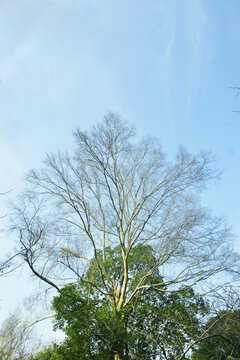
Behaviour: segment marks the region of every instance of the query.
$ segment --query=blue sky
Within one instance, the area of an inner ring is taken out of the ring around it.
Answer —
[[[73,146],[72,132],[77,126],[86,129],[101,119],[108,110],[119,112],[136,126],[140,135],[149,134],[160,138],[164,151],[172,157],[181,143],[191,152],[196,153],[201,150],[210,150],[217,156],[219,168],[224,170],[221,182],[207,192],[203,201],[218,214],[226,214],[237,236],[235,247],[240,250],[240,194],[239,189],[240,167],[240,114],[232,111],[240,109],[240,97],[229,87],[240,86],[240,2],[236,0],[114,0],[0,0],[0,166],[1,170],[0,191],[14,190],[6,198],[13,198],[22,186],[22,177],[29,168],[40,166],[45,153],[59,149],[69,149]],[[1,281],[5,296],[1,295],[3,312],[8,310],[7,304],[13,306],[18,299],[12,296],[12,286],[16,278],[12,277]],[[3,249],[8,248],[8,240],[1,239]],[[6,211],[3,203],[2,212]]]

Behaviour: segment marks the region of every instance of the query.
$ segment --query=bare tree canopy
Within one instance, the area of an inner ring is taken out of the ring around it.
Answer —
[[[204,283],[213,276],[234,267],[237,263],[228,245],[231,236],[228,228],[223,220],[215,217],[199,204],[199,192],[218,175],[212,168],[211,155],[202,153],[196,157],[191,155],[181,147],[172,165],[166,161],[158,140],[146,137],[137,143],[134,128],[124,121],[118,114],[108,113],[105,118],[88,132],[84,132],[78,129],[75,133],[76,150],[73,154],[61,153],[47,155],[43,169],[30,171],[27,176],[27,191],[21,196],[20,203],[16,208],[17,215],[13,227],[19,238],[22,256],[36,276],[58,290],[67,282],[82,281],[106,297],[117,311],[125,307],[144,289],[154,288],[160,291],[178,291],[196,284]],[[144,272],[140,274],[134,288],[128,286],[130,277],[128,266],[128,260],[133,249],[139,244],[152,246],[157,260],[146,265]],[[105,266],[110,253],[107,249],[121,246],[121,274],[117,274]],[[84,275],[93,257],[99,275],[97,281]],[[149,284],[148,279],[158,269],[164,280],[159,283]]]

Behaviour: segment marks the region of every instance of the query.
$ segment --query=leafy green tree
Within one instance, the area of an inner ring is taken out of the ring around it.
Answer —
[[[207,307],[201,297],[195,295],[192,289],[185,289],[177,293],[173,292],[167,293],[163,280],[157,268],[148,280],[147,285],[162,282],[162,288],[153,288],[149,291],[143,289],[131,304],[120,312],[113,310],[110,303],[98,292],[94,291],[86,282],[94,280],[97,285],[100,281],[96,263],[93,259],[86,274],[85,284],[71,284],[62,289],[60,295],[54,298],[53,307],[56,312],[56,320],[55,327],[62,329],[66,334],[65,344],[71,349],[75,349],[76,354],[82,359],[112,359],[117,352],[122,359],[156,359],[158,355],[162,359],[175,359],[183,350],[186,344],[193,338],[199,334],[199,316],[206,315]],[[129,286],[134,288],[145,269],[150,263],[156,261],[153,250],[149,245],[145,246],[139,244],[133,250],[129,259]],[[114,274],[114,282],[121,274],[121,247],[106,249],[106,256],[109,260],[101,265]]]
[[[194,360],[214,360],[218,359],[221,360],[240,359],[240,310],[223,310],[218,313],[217,316],[210,318],[206,325],[203,329],[204,335],[203,339],[193,353],[192,358]]]
[[[32,355],[27,359],[30,360],[79,360],[79,357],[74,357],[75,355],[71,349],[67,349],[67,347],[63,344],[55,344],[55,343],[51,345],[38,352],[37,354]]]

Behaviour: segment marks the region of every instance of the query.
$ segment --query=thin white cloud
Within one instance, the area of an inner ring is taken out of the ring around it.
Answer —
[[[209,50],[207,47],[207,38],[206,29],[207,15],[204,9],[203,4],[201,0],[195,0],[190,3],[188,3],[189,7],[187,12],[186,33],[188,41],[188,52],[189,54],[187,62],[188,69],[187,90],[187,96],[186,107],[190,113],[192,110],[194,105],[193,102],[197,95],[198,89],[206,86],[205,82],[204,73],[204,63],[206,64],[209,58]]]
[[[206,88],[204,66],[209,59],[208,45],[206,31],[207,15],[201,0],[172,1],[162,0],[156,6],[161,22],[159,22],[159,80],[162,81],[163,95],[165,99],[165,106],[168,107],[168,119],[172,119],[172,125],[173,133],[175,127],[174,123],[178,117],[178,103],[185,106],[185,118],[189,117],[194,105],[193,103],[197,96],[199,89]]]

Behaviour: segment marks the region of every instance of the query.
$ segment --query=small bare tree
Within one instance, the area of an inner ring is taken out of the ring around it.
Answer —
[[[2,324],[0,331],[0,360],[26,360],[39,346],[33,338],[32,329],[27,327],[27,324],[19,318],[16,312],[10,315]]]
[[[198,193],[217,176],[215,171],[211,170],[211,155],[202,153],[198,156],[192,156],[185,149],[180,149],[173,164],[167,162],[158,141],[152,138],[145,138],[139,142],[134,141],[135,130],[116,114],[110,113],[89,132],[75,131],[75,138],[77,147],[74,154],[60,153],[48,155],[43,169],[30,171],[27,177],[28,188],[21,198],[21,205],[16,207],[17,215],[14,226],[19,238],[22,256],[36,276],[59,291],[62,283],[78,281],[89,284],[91,288],[106,297],[114,309],[118,312],[127,307],[144,289],[153,288],[163,291],[179,291],[201,283],[207,290],[207,281],[221,272],[228,271],[236,264],[237,258],[233,258],[228,245],[230,237],[229,229],[221,218],[213,217],[210,211],[200,206]],[[157,260],[149,265],[145,272],[140,277],[134,288],[129,288],[129,278],[128,259],[137,244],[150,245],[154,250]],[[105,250],[120,245],[122,266],[120,275],[109,273],[104,265],[110,253]],[[94,258],[100,281],[85,277],[85,270]],[[149,284],[148,280],[158,268],[163,279],[160,283]]]
[[[0,259],[0,276],[8,274],[14,270],[15,270],[16,261],[15,263],[15,261],[19,254],[14,253],[14,255],[5,256],[3,259]],[[8,194],[11,190],[3,193],[0,193],[0,196],[4,196]],[[0,215],[0,220],[6,218],[7,214],[3,214],[5,215]],[[1,234],[5,231],[4,230],[1,226],[0,228],[0,232]],[[19,265],[18,263],[17,267]]]

